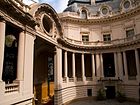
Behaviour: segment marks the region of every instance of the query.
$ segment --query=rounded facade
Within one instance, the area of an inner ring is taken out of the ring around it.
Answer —
[[[4,105],[13,104],[22,104],[37,105],[44,104],[51,102],[55,105],[63,105],[80,98],[97,98],[100,92],[104,92],[104,98],[111,99],[116,98],[118,93],[125,94],[127,100],[139,102],[140,98],[140,29],[140,1],[138,0],[69,0],[67,8],[62,13],[58,14],[55,11],[49,4],[43,3],[42,4],[34,3],[29,6],[25,5],[19,0],[9,0],[9,2],[1,0],[0,13],[0,33],[1,31],[0,40],[0,89],[0,104]]]

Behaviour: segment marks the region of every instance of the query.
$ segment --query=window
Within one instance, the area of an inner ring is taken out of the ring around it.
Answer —
[[[130,1],[125,1],[123,5],[125,9],[128,9],[129,8],[131,4]]]
[[[81,13],[81,18],[83,19],[87,19],[87,11],[86,10],[82,10]]]
[[[87,35],[82,35],[82,41],[86,42],[89,41],[89,36]]]
[[[107,41],[111,41],[111,35],[110,34],[107,34],[103,35],[103,40],[107,42]]]
[[[132,37],[134,34],[134,29],[129,29],[131,30],[126,30],[126,37]]]

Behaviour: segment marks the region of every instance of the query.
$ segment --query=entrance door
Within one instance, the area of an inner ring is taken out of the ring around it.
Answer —
[[[115,86],[106,86],[107,90],[106,91],[106,95],[107,99],[111,99],[115,98]]]
[[[46,41],[45,40],[38,37],[37,37],[35,41],[35,50],[34,54],[35,52],[34,63],[34,91],[35,101],[35,105],[53,105],[54,97],[54,55],[55,47],[50,43]]]

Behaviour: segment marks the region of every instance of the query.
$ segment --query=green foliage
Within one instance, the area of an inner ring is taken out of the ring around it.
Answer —
[[[119,91],[117,91],[117,100],[122,103],[123,102],[127,99],[126,98],[125,94]]]
[[[102,88],[98,90],[97,93],[97,100],[105,100],[106,98],[106,94],[105,89],[102,89]]]

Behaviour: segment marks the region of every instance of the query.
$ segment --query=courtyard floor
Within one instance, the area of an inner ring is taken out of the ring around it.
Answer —
[[[139,103],[130,102],[126,102],[120,103],[119,102],[115,100],[110,100],[100,101],[90,100],[92,99],[88,100],[80,100],[73,102],[67,105],[140,105]]]

